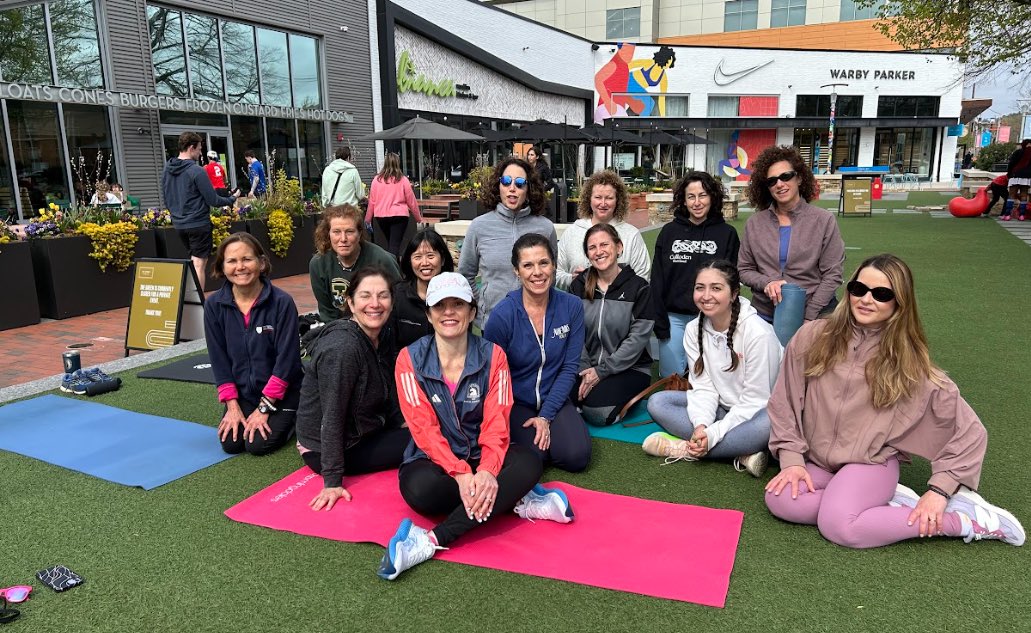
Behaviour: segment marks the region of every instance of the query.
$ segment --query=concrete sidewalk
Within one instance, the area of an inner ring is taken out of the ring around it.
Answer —
[[[115,310],[62,320],[47,320],[39,324],[0,332],[0,403],[58,387],[63,373],[62,354],[71,349],[79,350],[82,367],[101,366],[108,372],[120,371],[191,353],[206,348],[203,341],[190,342],[151,352],[133,352],[126,359],[124,349],[128,312],[128,308]],[[272,284],[292,295],[300,313],[317,310],[317,304],[311,291],[309,278],[306,274],[274,280]]]

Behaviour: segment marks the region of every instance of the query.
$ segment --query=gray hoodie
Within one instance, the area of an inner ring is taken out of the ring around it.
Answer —
[[[477,289],[478,308],[476,322],[481,328],[485,326],[490,312],[507,293],[520,287],[520,281],[514,272],[511,262],[512,247],[520,236],[530,233],[537,233],[549,238],[553,251],[557,249],[557,236],[552,222],[545,217],[530,215],[529,207],[513,212],[500,203],[495,211],[484,214],[472,220],[464,238],[457,270],[468,279],[472,287]],[[478,275],[480,280],[479,286],[475,283]]]
[[[162,194],[166,205],[170,212],[173,225],[178,230],[211,227],[210,217],[211,207],[231,206],[236,202],[236,198],[219,196],[215,191],[205,171],[193,161],[173,157],[166,163],[162,176]]]
[[[357,169],[353,164],[342,159],[334,159],[326,168],[323,173],[322,180],[321,196],[324,207],[345,204],[357,205],[364,192],[364,187]]]

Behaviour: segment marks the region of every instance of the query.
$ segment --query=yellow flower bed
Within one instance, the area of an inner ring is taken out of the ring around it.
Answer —
[[[294,235],[294,231],[292,219],[288,213],[281,209],[276,209],[269,213],[267,221],[267,225],[271,251],[280,258],[286,257]]]
[[[88,222],[78,226],[78,232],[90,238],[93,249],[89,256],[97,261],[102,271],[106,272],[108,266],[112,266],[119,272],[125,271],[132,265],[134,252],[138,237],[136,225],[129,222],[118,222],[102,225]]]
[[[217,215],[211,215],[211,220],[213,229],[212,236],[212,241],[216,248],[221,242],[229,236],[229,231],[232,220],[229,216]]]

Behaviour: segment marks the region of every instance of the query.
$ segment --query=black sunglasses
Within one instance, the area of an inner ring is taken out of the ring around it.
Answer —
[[[858,280],[853,280],[848,283],[846,287],[848,292],[854,297],[861,298],[870,293],[875,301],[882,303],[887,303],[893,301],[896,297],[895,293],[891,288],[881,287],[870,288]]]
[[[514,178],[509,175],[504,175],[500,177],[500,182],[502,186],[508,186],[515,184],[516,188],[521,189],[525,188],[527,183],[527,179],[522,177],[518,177]]]
[[[783,172],[778,176],[770,177],[765,179],[765,184],[768,188],[772,188],[776,184],[778,180],[783,182],[787,182],[796,177],[797,172],[792,170],[792,171]]]

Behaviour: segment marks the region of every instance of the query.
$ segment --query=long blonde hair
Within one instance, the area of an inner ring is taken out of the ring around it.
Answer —
[[[872,404],[878,408],[888,407],[912,395],[926,379],[941,385],[945,374],[931,361],[927,341],[917,308],[911,269],[899,258],[890,254],[881,254],[869,258],[860,264],[849,281],[855,280],[864,268],[871,267],[888,277],[895,294],[896,309],[883,326],[883,333],[876,355],[865,364],[865,377],[870,389]],[[846,296],[827,320],[827,325],[807,352],[805,376],[812,377],[823,375],[844,359],[853,331],[858,325],[851,309],[851,303]]]

